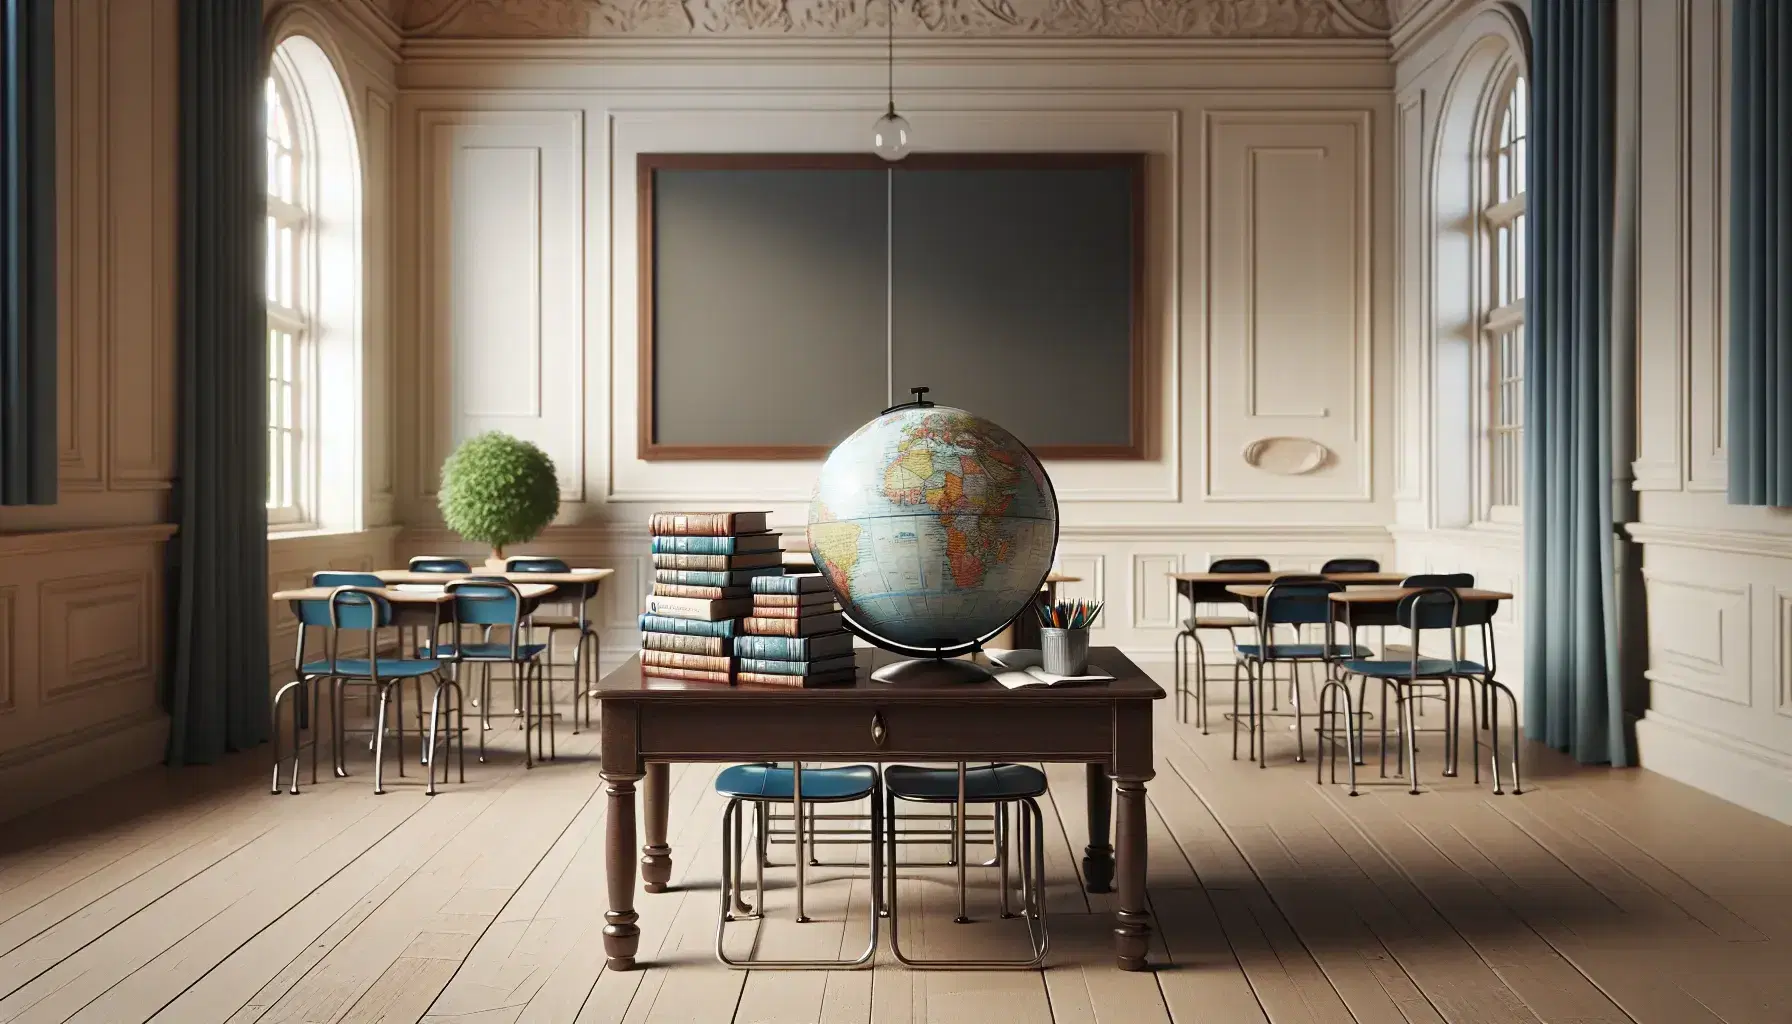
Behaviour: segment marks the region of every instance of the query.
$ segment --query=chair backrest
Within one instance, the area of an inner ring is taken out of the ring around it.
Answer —
[[[408,570],[412,572],[427,573],[460,574],[470,572],[470,565],[463,559],[440,556],[415,556],[408,561]]]
[[[1208,573],[1249,573],[1270,572],[1270,566],[1267,560],[1253,557],[1229,557],[1216,559],[1208,566]]]
[[[505,571],[515,573],[567,573],[571,569],[563,559],[539,556],[517,556],[506,560]]]
[[[1447,587],[1425,587],[1417,593],[1404,596],[1398,603],[1395,622],[1399,625],[1415,631],[1442,629],[1449,630],[1459,625],[1459,611],[1461,604],[1453,590]]]
[[[1325,562],[1321,569],[1321,574],[1342,573],[1374,573],[1380,571],[1380,564],[1376,559],[1360,558],[1335,558]]]
[[[385,584],[376,574],[354,571],[325,570],[313,573],[311,580],[311,587],[344,587],[384,588]]]
[[[1434,573],[1432,574],[1417,574],[1406,577],[1401,584],[1404,588],[1430,587],[1463,588],[1472,588],[1474,584],[1474,576],[1470,573]]]
[[[517,643],[517,635],[520,631],[522,602],[520,593],[515,585],[501,578],[470,578],[449,583],[444,590],[453,600],[452,609],[457,636],[460,626],[510,626],[513,653]]]
[[[1297,582],[1279,580],[1268,588],[1263,601],[1260,623],[1264,627],[1275,625],[1300,625],[1329,623],[1332,618],[1332,603],[1328,596],[1343,589],[1341,585],[1329,581]]]
[[[294,602],[296,615],[301,625],[350,630],[368,630],[386,627],[391,624],[391,608],[385,598],[357,585],[338,586],[329,597]]]

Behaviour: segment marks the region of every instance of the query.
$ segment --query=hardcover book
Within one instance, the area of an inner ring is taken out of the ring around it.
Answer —
[[[738,682],[791,687],[798,688],[852,683],[856,678],[856,669],[846,669],[821,675],[806,676],[782,675],[771,673],[743,672],[737,674]]]
[[[744,626],[747,633],[752,634],[792,637],[805,637],[840,630],[843,624],[842,614],[837,612],[827,614],[788,619],[752,616],[745,619]]]
[[[732,673],[673,667],[651,666],[643,665],[641,671],[642,677],[728,684],[734,682]]]
[[[675,615],[646,613],[639,617],[638,627],[644,633],[665,633],[730,638],[734,637],[741,632],[739,627],[740,619],[730,618],[710,621],[686,618]]]
[[[725,656],[731,654],[731,639],[727,637],[658,632],[643,632],[641,646],[644,651],[656,651],[713,656]]]
[[[727,673],[733,669],[733,658],[726,656],[714,656],[646,649],[641,652],[641,662],[643,666],[654,667],[693,669],[704,671]]]
[[[829,606],[835,602],[831,592],[819,592],[800,594],[753,594],[755,608]]]
[[[827,592],[829,588],[824,578],[817,573],[769,575],[757,577],[752,581],[753,593],[758,594],[799,594]]]
[[[719,570],[737,570],[776,567],[782,570],[780,551],[738,554],[655,553],[652,557],[655,568],[672,569]]]
[[[720,586],[748,586],[753,579],[770,574],[781,573],[781,567],[772,566],[749,569],[712,571],[708,570],[655,568],[655,582],[685,585]]]
[[[659,536],[714,536],[723,537],[766,532],[769,513],[764,511],[750,512],[706,512],[702,513],[670,512],[655,513],[650,519],[650,533]]]
[[[751,614],[756,617],[788,619],[808,618],[814,616],[833,613],[836,609],[831,601],[824,604],[816,604],[804,606],[768,606],[755,602]]]
[[[654,536],[651,551],[656,553],[723,555],[778,551],[780,534],[771,532],[730,536]]]
[[[722,600],[750,598],[750,588],[746,586],[713,586],[667,583],[654,583],[652,593],[657,596],[697,598],[701,599]]]
[[[646,599],[646,613],[653,615],[712,621],[733,619],[748,615],[751,611],[751,602],[747,599],[708,599],[649,595]]]
[[[739,670],[749,672],[801,676],[823,675],[851,668],[856,664],[854,656],[849,654],[810,661],[790,661],[769,659],[743,658],[739,660]]]
[[[854,646],[852,633],[838,631],[802,637],[767,636],[741,636],[733,639],[733,652],[741,658],[773,659],[795,661],[803,661],[853,653]]]

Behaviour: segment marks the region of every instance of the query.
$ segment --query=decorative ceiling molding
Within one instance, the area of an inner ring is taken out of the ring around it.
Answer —
[[[1231,38],[1235,39],[1386,38],[1392,27],[1388,0],[896,0],[897,33],[906,37],[1132,39]],[[404,29],[411,38],[804,37],[836,38],[883,35],[889,8],[884,0],[411,0],[404,13]]]

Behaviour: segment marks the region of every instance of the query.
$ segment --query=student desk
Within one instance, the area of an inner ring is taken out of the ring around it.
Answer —
[[[727,685],[642,677],[637,655],[601,680],[595,691],[601,702],[601,776],[607,784],[606,863],[609,902],[603,939],[610,969],[632,969],[639,944],[635,890],[636,783],[645,778],[645,842],[639,858],[647,892],[662,892],[671,877],[671,851],[667,843],[669,762],[821,761],[826,762],[1069,762],[1087,765],[1089,838],[1083,872],[1091,891],[1105,892],[1118,880],[1115,946],[1120,969],[1143,970],[1151,930],[1145,900],[1146,834],[1145,784],[1153,777],[1152,703],[1166,693],[1115,647],[1092,648],[1089,661],[1115,676],[1105,684],[1008,690],[994,681],[930,684],[924,674],[901,684],[874,683],[868,673],[901,657],[878,649],[857,651],[858,678],[851,684],[802,689],[747,684]],[[1119,792],[1115,849],[1108,841],[1113,788]]]
[[[384,598],[391,606],[393,627],[430,627],[451,622],[453,597],[440,584],[443,580],[439,576],[430,582],[438,585],[409,584],[402,588],[398,585],[381,589],[357,588]],[[339,587],[308,587],[275,592],[271,599],[276,602],[295,602],[311,600],[327,600]],[[543,583],[519,583],[516,588],[523,601],[522,613],[526,615],[531,609],[556,591],[557,587]]]

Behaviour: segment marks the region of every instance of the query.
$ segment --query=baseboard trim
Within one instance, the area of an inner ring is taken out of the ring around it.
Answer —
[[[1643,767],[1779,821],[1792,824],[1792,757],[1652,710],[1636,723],[1639,758]]]
[[[158,709],[113,720],[75,734],[10,752],[0,762],[0,820],[10,819],[132,773],[164,762],[170,719]]]

